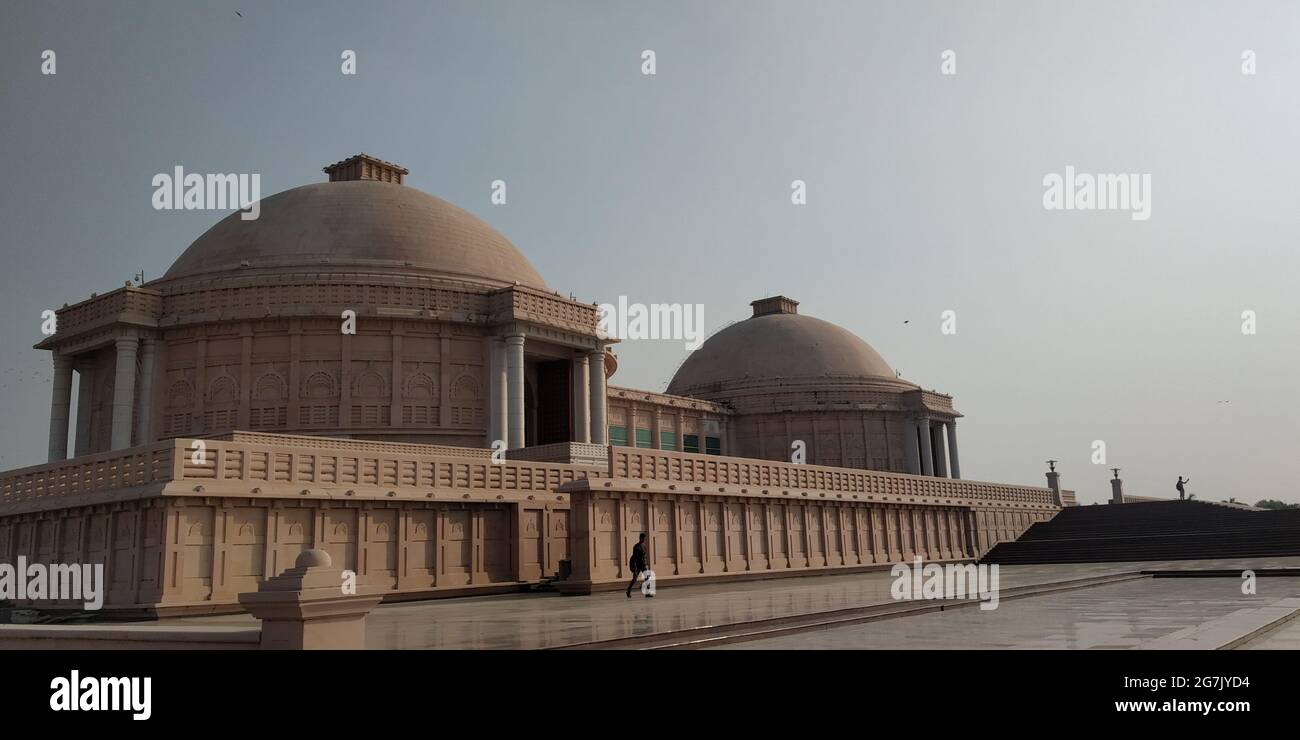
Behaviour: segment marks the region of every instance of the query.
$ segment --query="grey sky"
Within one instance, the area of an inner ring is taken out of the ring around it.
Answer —
[[[0,32],[0,250],[5,266],[0,294],[0,469],[40,463],[47,444],[50,358],[35,350],[41,310],[114,289],[139,269],[154,278],[222,213],[152,210],[152,175],[173,170],[261,173],[263,195],[324,178],[319,167],[363,150],[411,168],[408,182],[484,217],[522,249],[554,289],[584,300],[703,303],[708,332],[749,315],[748,301],[781,292],[802,302],[800,310],[841,324],[866,339],[906,378],[955,396],[964,476],[1039,485],[1049,457],[1085,503],[1108,497],[1108,466],[1119,465],[1131,494],[1173,496],[1176,475],[1188,475],[1199,498],[1300,501],[1300,423],[1297,165],[1300,161],[1300,4],[1292,2],[642,2],[20,2],[7,4]],[[1044,211],[1042,178],[1069,165],[1088,173],[1150,173],[1153,187],[1151,220],[1133,222],[1125,212]],[[616,384],[662,390],[686,352],[679,341],[623,343]],[[341,50],[357,50],[358,76],[340,75]],[[507,181],[509,205],[489,204],[489,183]],[[1243,336],[1240,315],[1247,308],[1258,313],[1258,335]],[[808,182],[808,205],[789,204],[793,179]],[[641,50],[657,53],[658,75],[640,75]],[[39,74],[43,49],[57,52],[57,76]],[[938,331],[944,309],[958,311],[956,336]],[[1107,442],[1107,466],[1090,464],[1093,439]],[[939,74],[944,49],[957,52],[957,75]],[[1257,75],[1240,71],[1245,48],[1257,53]]]

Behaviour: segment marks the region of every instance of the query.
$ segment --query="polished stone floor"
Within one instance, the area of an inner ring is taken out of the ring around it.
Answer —
[[[367,619],[367,646],[373,649],[535,649],[703,626],[892,602],[889,591],[893,580],[888,571],[659,588],[657,598],[625,597],[622,591],[573,598],[543,593],[449,599],[380,606]],[[903,626],[927,615],[863,624],[867,637],[851,632],[839,636],[844,642],[823,647],[1130,647],[1137,641],[1188,627],[1237,608],[1231,592],[1240,588],[1235,579],[1143,580],[1148,586],[1116,591],[1120,586],[1100,586],[1057,595],[1005,601],[997,610],[962,609],[934,615],[960,617],[987,631],[972,635],[966,623],[943,621],[941,625]],[[1169,562],[1002,566],[999,582],[1003,589],[1154,568],[1300,567],[1300,558],[1237,561],[1175,561]],[[252,617],[238,615],[161,620],[165,623],[251,625]],[[1025,608],[1044,599],[1071,599],[1069,608],[1050,600],[1046,606]],[[1260,579],[1261,588],[1270,582],[1300,584],[1300,579]],[[937,628],[947,634],[906,639]],[[879,641],[872,637],[884,630],[898,636]],[[767,645],[767,647],[814,647],[813,645]],[[838,630],[804,635],[812,639]],[[1151,583],[1170,583],[1151,590]]]
[[[1242,645],[1240,649],[1277,649],[1300,650],[1300,617],[1296,617],[1286,624],[1264,634]]]
[[[1242,595],[1240,580],[1228,578],[1150,578],[1002,602],[997,609],[986,611],[969,608],[930,613],[730,645],[719,649],[1049,649],[1214,648],[1259,627],[1258,612],[1300,594],[1300,578],[1261,578],[1255,595]],[[1209,633],[1209,642],[1197,644],[1196,635]]]

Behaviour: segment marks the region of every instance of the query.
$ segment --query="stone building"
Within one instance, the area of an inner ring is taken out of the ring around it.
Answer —
[[[731,454],[760,459],[789,460],[793,443],[802,442],[811,464],[902,472],[960,478],[955,423],[958,416],[950,396],[924,390],[900,377],[871,346],[850,332],[827,321],[798,314],[798,301],[780,296],[753,301],[753,317],[721,329],[686,359],[668,386],[668,393],[713,401],[730,409]]]
[[[65,459],[72,372],[80,376],[74,455],[90,454],[176,437],[215,434],[237,429],[478,447],[500,438],[513,449],[556,442],[605,442],[605,343],[596,332],[596,307],[555,294],[519,250],[487,224],[455,206],[403,184],[407,169],[361,154],[325,168],[330,181],[291,189],[263,200],[259,219],[243,220],[238,211],[219,222],[186,249],[161,279],[91,298],[58,312],[58,332],[37,346],[53,353],[55,377],[49,460]],[[355,313],[354,332],[345,331],[344,311]]]
[[[581,593],[625,580],[628,554],[640,531],[651,535],[651,564],[663,582],[878,568],[916,556],[942,560],[970,559],[1060,510],[1058,490],[959,480],[952,399],[902,380],[873,349],[843,328],[797,313],[797,303],[783,296],[754,301],[754,316],[720,331],[687,359],[664,394],[608,385],[619,364],[598,324],[597,306],[558,295],[509,240],[469,213],[405,184],[406,168],[360,154],[324,168],[329,179],[264,198],[257,220],[230,214],[193,242],[160,279],[93,297],[58,311],[57,332],[36,346],[51,353],[54,372],[47,463],[0,473],[0,561],[105,563],[111,608],[161,612],[238,610],[237,596],[292,564],[303,549],[318,548],[393,599],[523,589],[573,566],[564,588]],[[807,446],[806,465],[789,461],[795,440]]]

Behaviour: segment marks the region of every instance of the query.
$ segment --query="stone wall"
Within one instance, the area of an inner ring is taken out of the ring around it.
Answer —
[[[649,535],[651,568],[660,580],[746,578],[868,569],[920,557],[927,560],[971,559],[980,556],[998,542],[1014,539],[1035,522],[1048,520],[1059,510],[1047,489],[900,474],[618,448],[611,448],[611,478],[576,481],[561,488],[573,494],[572,576],[560,586],[568,592],[581,593],[620,586],[631,577],[627,563],[641,532]]]
[[[391,599],[520,588],[558,572],[559,561],[568,557],[568,495],[556,491],[563,483],[605,471],[590,466],[516,461],[494,464],[476,449],[454,457],[429,446],[322,439],[318,448],[304,444],[308,438],[236,433],[229,439],[178,440],[15,471],[0,477],[0,562],[104,563],[109,589],[105,608],[157,611],[236,611],[236,596],[289,566],[301,550],[325,549],[340,567],[357,572],[359,581],[389,591]]]
[[[911,558],[954,559],[974,557],[1058,512],[1050,489],[612,446],[602,466],[517,460],[492,463],[485,450],[236,432],[219,439],[179,439],[0,474],[0,562],[104,563],[108,590],[105,608],[159,613],[236,611],[238,595],[288,567],[303,549],[325,549],[338,567],[357,572],[359,582],[383,590],[389,600],[521,589],[559,572],[561,559],[572,558],[571,590],[583,591],[624,580],[631,548],[641,530],[651,533],[654,569],[664,577],[738,577],[874,567]],[[80,604],[39,604],[79,609]]]

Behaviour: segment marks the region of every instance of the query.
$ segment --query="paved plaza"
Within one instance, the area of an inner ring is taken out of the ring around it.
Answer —
[[[1288,597],[1300,596],[1300,578],[1276,578],[1263,581],[1257,595],[1244,596],[1236,578],[1164,578],[1139,580],[1003,602],[996,610],[956,609],[721,646],[718,649],[1085,649],[1123,649],[1157,647],[1156,642],[1207,623],[1223,624],[1233,638],[1255,627],[1248,621],[1255,610]],[[1166,647],[1193,647],[1181,642]]]
[[[579,596],[538,593],[461,598],[379,606],[367,620],[367,647],[374,649],[539,649],[716,625],[891,603],[889,571],[661,588],[653,600],[636,593],[628,600],[622,591]],[[1129,648],[1232,613],[1300,595],[1300,578],[1259,578],[1257,596],[1244,596],[1236,578],[1145,579],[1003,601],[996,611],[966,607],[733,645],[737,648],[817,649],[822,648]],[[1300,567],[1300,558],[1002,566],[999,583],[1003,590],[1151,569]],[[161,619],[162,624],[253,626],[255,620],[246,615]]]

